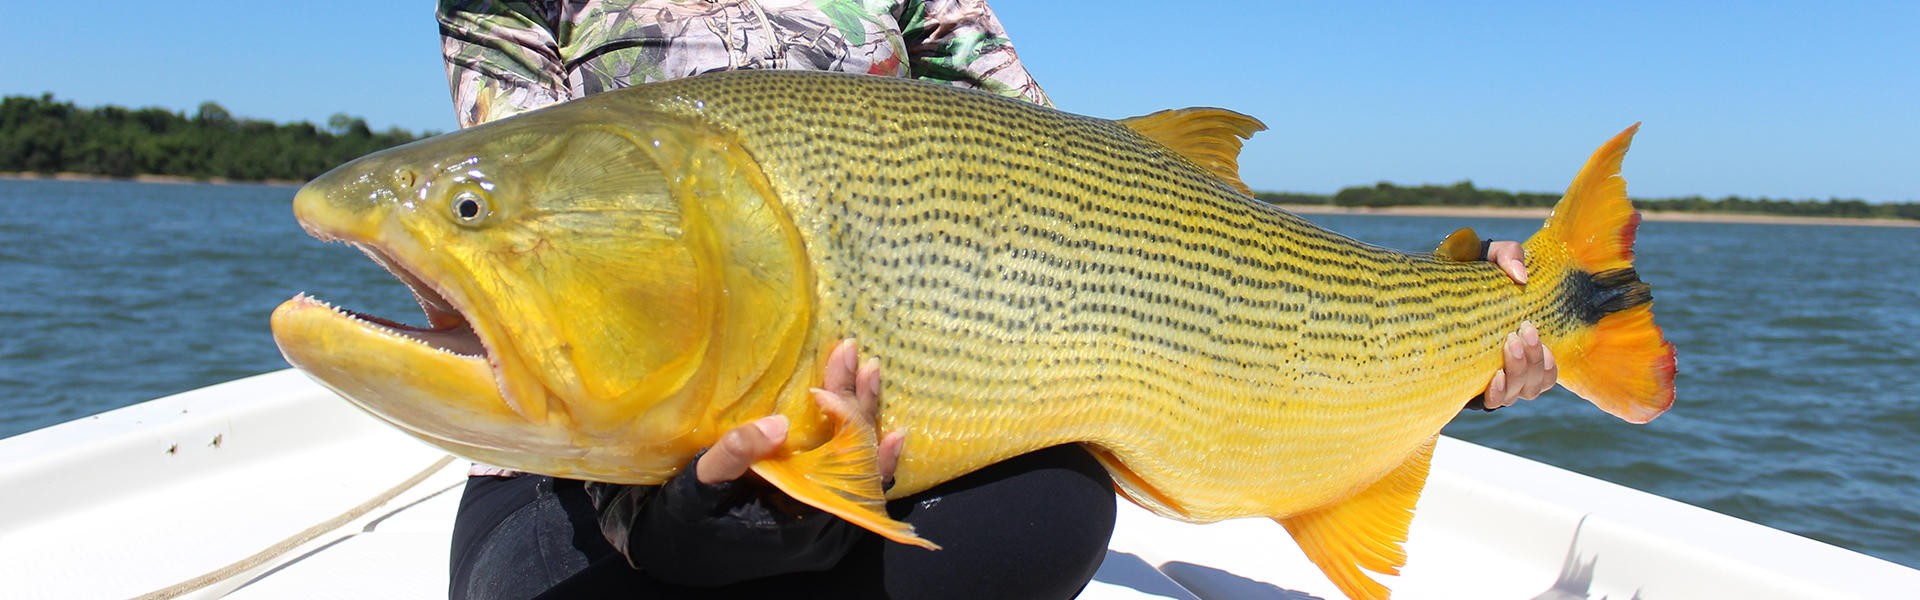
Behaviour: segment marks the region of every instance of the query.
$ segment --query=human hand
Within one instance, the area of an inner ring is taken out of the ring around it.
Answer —
[[[1490,410],[1512,405],[1519,399],[1531,400],[1553,387],[1557,379],[1557,366],[1550,350],[1541,342],[1537,328],[1530,320],[1523,323],[1517,332],[1508,334],[1503,345],[1504,367],[1495,373],[1483,397],[1484,408]]]
[[[1537,328],[1530,322],[1524,322],[1518,332],[1507,335],[1503,349],[1504,367],[1495,373],[1484,396],[1483,404],[1489,410],[1511,405],[1519,399],[1531,400],[1554,386],[1557,379],[1557,366],[1550,351],[1540,340]],[[1525,284],[1528,278],[1522,244],[1514,241],[1492,241],[1487,246],[1486,260],[1501,269],[1517,284]]]
[[[812,390],[816,401],[824,411],[841,418],[865,420],[870,425],[877,425],[879,407],[880,371],[878,360],[870,358],[863,365],[858,358],[857,343],[846,339],[832,351],[826,361],[823,386]],[[773,415],[739,426],[728,432],[700,458],[695,467],[697,479],[703,484],[712,485],[736,479],[743,475],[753,463],[773,455],[785,441],[790,423],[785,415]],[[884,482],[891,480],[905,441],[905,432],[891,432],[881,436],[878,452],[878,466]]]
[[[1528,275],[1524,260],[1524,250],[1522,244],[1516,241],[1493,241],[1488,243],[1485,260],[1492,263],[1504,272],[1517,284],[1526,284]]]

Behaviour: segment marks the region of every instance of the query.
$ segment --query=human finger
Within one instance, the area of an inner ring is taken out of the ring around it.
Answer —
[[[1524,247],[1517,241],[1494,241],[1489,244],[1486,260],[1495,265],[1508,275],[1515,283],[1522,284],[1526,283],[1528,279],[1528,273],[1524,261]]]
[[[1507,392],[1507,377],[1504,369],[1496,371],[1488,386],[1487,390],[1483,394],[1482,403],[1486,410],[1492,410],[1505,407],[1513,403],[1512,397]]]
[[[1511,332],[1505,337],[1502,347],[1503,364],[1494,381],[1498,386],[1491,384],[1487,393],[1487,405],[1497,407],[1502,407],[1514,404],[1521,387],[1526,383],[1525,378],[1528,372],[1524,344],[1518,332]]]
[[[773,415],[736,427],[724,434],[718,442],[704,453],[695,465],[696,476],[700,482],[710,485],[734,480],[743,475],[753,463],[772,455],[784,442],[789,429],[789,421],[785,415]]]
[[[822,388],[811,388],[811,392],[817,405],[830,416],[839,421],[848,421],[859,419],[861,414],[854,405],[854,401],[850,397]]]
[[[906,438],[906,431],[896,431],[884,435],[879,444],[877,461],[879,470],[884,486],[889,487],[896,471]]]
[[[1534,394],[1529,399],[1537,397],[1554,387],[1557,383],[1558,369],[1550,348],[1543,346],[1542,351],[1543,357],[1540,384]]]
[[[1524,362],[1517,378],[1517,385],[1511,385],[1519,399],[1532,400],[1551,387],[1553,380],[1548,377],[1544,364],[1545,349],[1536,326],[1530,321],[1524,321],[1519,329],[1518,333],[1523,350]]]
[[[865,362],[861,363],[855,375],[852,395],[855,400],[855,407],[867,420],[877,422],[880,403],[880,379],[881,367],[877,358],[868,358]]]
[[[850,395],[854,393],[856,375],[855,373],[858,356],[857,341],[851,338],[841,341],[830,353],[825,363],[822,387],[839,394]]]

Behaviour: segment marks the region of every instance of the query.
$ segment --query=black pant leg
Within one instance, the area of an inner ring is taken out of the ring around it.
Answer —
[[[934,552],[868,535],[832,571],[775,576],[721,588],[690,589],[664,584],[635,569],[600,536],[591,504],[577,483],[539,476],[470,478],[454,529],[450,596],[463,599],[574,598],[756,598],[778,593],[787,597],[871,598],[1071,598],[1089,582],[1104,558],[1116,516],[1113,484],[1095,459],[1077,444],[1040,450],[997,464],[888,505],[893,516],[915,525],[917,533],[945,547]]]
[[[1066,445],[1041,450],[999,463],[889,505],[893,517],[913,524],[918,534],[944,547],[939,552],[868,537],[833,572],[822,575],[849,597],[909,599],[969,598],[1071,598],[1087,585],[1103,561],[1114,525],[1116,511],[1114,486],[1103,467],[1080,445]]]

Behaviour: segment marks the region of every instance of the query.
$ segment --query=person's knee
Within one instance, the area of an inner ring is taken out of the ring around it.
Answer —
[[[1079,446],[1062,446],[1033,452],[989,467],[910,498],[905,517],[924,536],[945,548],[937,553],[895,544],[885,545],[884,569],[889,595],[898,598],[993,597],[1070,598],[1083,588],[1103,561],[1115,521],[1115,499],[1111,481],[1096,459]]]

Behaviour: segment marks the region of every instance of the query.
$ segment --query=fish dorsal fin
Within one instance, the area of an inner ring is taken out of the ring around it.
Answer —
[[[1483,252],[1483,241],[1472,228],[1461,228],[1449,235],[1434,251],[1434,255],[1439,259],[1461,262],[1476,262],[1484,259]]]
[[[1188,108],[1173,110],[1165,110],[1142,116],[1125,119],[1118,121],[1138,133],[1156,141],[1199,165],[1242,192],[1251,195],[1253,191],[1240,179],[1237,161],[1244,140],[1267,127],[1256,118],[1229,110],[1214,108]]]
[[[1406,560],[1404,546],[1414,509],[1427,478],[1435,441],[1430,439],[1401,465],[1359,494],[1331,506],[1277,520],[1290,532],[1304,552],[1347,597],[1359,600],[1383,600],[1389,597],[1389,590],[1361,570],[1396,576]]]

